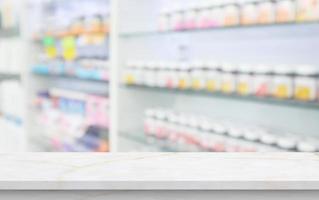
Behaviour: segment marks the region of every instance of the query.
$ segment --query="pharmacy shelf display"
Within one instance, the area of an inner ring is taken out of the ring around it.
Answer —
[[[144,141],[149,141],[149,146],[167,147],[176,151],[317,151],[319,143],[311,143],[317,139],[319,113],[318,110],[319,64],[313,49],[319,46],[319,1],[288,0],[218,1],[168,1],[152,1],[140,0],[139,6],[126,0],[118,1],[119,18],[119,75],[121,79],[119,85],[119,117],[121,124],[119,131],[121,136],[129,138],[139,138],[144,137]],[[221,134],[213,130],[199,130],[183,122],[171,122],[166,113],[180,113],[187,116],[196,116],[200,119],[209,119],[210,125],[226,121],[225,131]],[[239,129],[253,129],[255,132],[253,140],[248,142],[246,136],[231,137],[233,128],[238,124],[246,124]],[[144,115],[150,109],[154,111],[166,111],[164,117],[155,115],[155,119]],[[155,131],[145,130],[145,120],[155,122]],[[268,138],[270,132],[273,140],[271,145],[263,143],[263,139]],[[202,144],[202,138],[208,133],[210,145]],[[265,137],[259,132],[267,132]],[[263,131],[256,131],[262,127]]]
[[[130,62],[125,70],[123,77],[124,84],[131,86],[136,86],[172,90],[176,92],[190,91],[222,97],[235,98],[245,100],[254,100],[266,103],[282,103],[282,105],[297,106],[302,106],[314,108],[319,106],[318,83],[318,78],[319,70],[316,66],[306,65],[290,67],[285,65],[279,66],[266,66],[262,65],[236,64],[209,62],[181,62],[177,63],[161,62],[146,62],[140,61],[138,62]]]
[[[32,102],[29,111],[30,118],[28,131],[30,140],[37,145],[36,149],[40,151],[81,152],[109,152],[109,130],[110,126],[109,111],[109,96],[108,87],[110,66],[109,61],[110,22],[109,9],[110,4],[108,0],[81,1],[80,4],[77,0],[67,1],[54,0],[45,2],[41,1],[31,1],[29,13],[29,24],[34,25],[29,38],[32,49],[36,52],[30,69],[30,98]]]

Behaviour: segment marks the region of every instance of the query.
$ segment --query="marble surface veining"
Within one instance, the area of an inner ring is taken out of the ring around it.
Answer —
[[[319,154],[311,153],[307,154],[301,153],[251,153],[239,154],[233,153],[225,154],[203,153],[120,153],[116,154],[80,153],[28,153],[24,154],[0,154],[0,189],[27,190],[111,190],[231,190],[241,189],[254,190],[308,189],[319,190]]]

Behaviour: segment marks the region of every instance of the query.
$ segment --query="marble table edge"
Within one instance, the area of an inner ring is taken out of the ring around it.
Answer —
[[[202,190],[251,190],[313,190],[319,191],[319,181],[61,181],[52,181],[48,182],[34,181],[26,181],[28,182],[20,181],[0,181],[0,191],[11,190],[82,190],[86,191],[91,190],[133,190],[137,191],[150,190]]]

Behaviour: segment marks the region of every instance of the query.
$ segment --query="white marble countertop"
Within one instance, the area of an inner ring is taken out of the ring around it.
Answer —
[[[118,154],[52,153],[27,153],[25,154],[0,154],[0,190],[7,190],[243,190],[319,190],[319,154],[283,153],[214,154],[210,153],[122,153]]]

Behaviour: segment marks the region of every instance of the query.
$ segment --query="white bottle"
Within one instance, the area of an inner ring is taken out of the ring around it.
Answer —
[[[316,100],[317,96],[317,92],[319,91],[317,85],[317,80],[319,73],[319,69],[317,66],[307,65],[300,65],[302,66],[297,66],[295,69],[295,73],[296,75],[294,79],[294,95],[295,99],[303,101],[312,101]]]
[[[185,15],[185,24],[184,28],[188,30],[192,30],[198,28],[199,16],[199,12],[197,4],[194,3],[190,3],[190,4],[186,6]]]
[[[204,63],[199,61],[197,61],[191,64],[191,86],[193,90],[201,90],[205,88],[205,76]]]
[[[240,24],[240,12],[238,2],[235,0],[226,0],[224,6],[224,26],[236,26]]]
[[[165,76],[165,87],[169,89],[176,89],[178,86],[178,73],[177,69],[178,67],[178,63],[172,62],[167,63],[168,66],[168,70],[166,75]]]
[[[276,22],[279,23],[288,23],[296,21],[296,6],[295,1],[291,0],[282,0],[277,2],[276,11]]]
[[[314,21],[319,19],[319,0],[297,0],[297,21],[300,22]]]
[[[158,62],[157,64],[158,66],[158,70],[156,76],[156,86],[162,88],[164,88],[166,84],[166,79],[168,72],[168,67],[167,63],[163,62]]]
[[[181,5],[180,5],[177,4],[172,7],[171,20],[171,30],[178,31],[183,30],[185,17],[185,11],[183,10]]]
[[[318,141],[313,138],[305,138],[298,141],[297,146],[297,151],[302,152],[315,152],[319,151],[319,145]]]
[[[224,26],[224,11],[221,5],[223,1],[217,0],[212,2],[210,10],[210,15],[211,27],[220,27]]]
[[[272,78],[271,73],[273,72],[273,68],[269,65],[257,65],[255,69],[254,67],[253,86],[253,92],[255,96],[264,97],[271,95],[272,83]]]
[[[277,146],[282,149],[286,151],[290,151],[295,150],[297,146],[297,142],[295,138],[292,138],[290,134],[288,135],[283,136],[277,140]]]
[[[232,64],[231,64],[226,63],[222,65],[221,85],[221,92],[225,93],[226,94],[230,94],[235,92],[236,90],[236,78],[235,73],[236,67]]]
[[[207,0],[205,1],[199,5],[199,13],[198,28],[203,29],[211,27],[211,6],[210,8],[211,4],[209,0],[208,2]]]
[[[274,2],[270,1],[262,1],[260,2],[259,2],[257,7],[258,19],[258,24],[271,24],[275,23],[276,19],[276,10]]]
[[[284,99],[288,99],[292,97],[293,95],[293,80],[292,75],[294,71],[294,69],[290,66],[285,65],[281,65],[274,68],[274,70],[275,76],[274,74],[272,85],[273,86],[272,93],[275,98]]]
[[[207,69],[205,81],[206,86],[206,90],[209,92],[213,92],[220,91],[221,81],[221,74],[218,68],[219,64],[217,62],[213,62],[211,61],[207,63]]]
[[[159,15],[158,30],[162,32],[169,31],[170,29],[171,14],[167,8],[163,8],[160,13]]]
[[[239,66],[239,71],[237,77],[237,90],[238,94],[243,95],[251,95],[253,92],[253,83],[252,66],[248,64],[244,64]]]
[[[241,25],[253,25],[257,23],[257,16],[258,18],[257,11],[257,6],[255,2],[256,1],[250,0],[242,0],[241,3]]]
[[[134,71],[134,75],[135,79],[134,77],[135,83],[137,85],[143,85],[143,77],[145,73],[145,68],[142,67],[144,67],[142,62],[136,62],[135,66],[136,66]]]
[[[183,62],[182,62],[178,64],[178,89],[182,90],[189,89],[191,85],[191,83],[190,68],[189,63]]]
[[[155,87],[156,85],[156,79],[157,67],[155,62],[147,62],[146,65],[146,71],[145,82],[146,86],[151,87]]]

